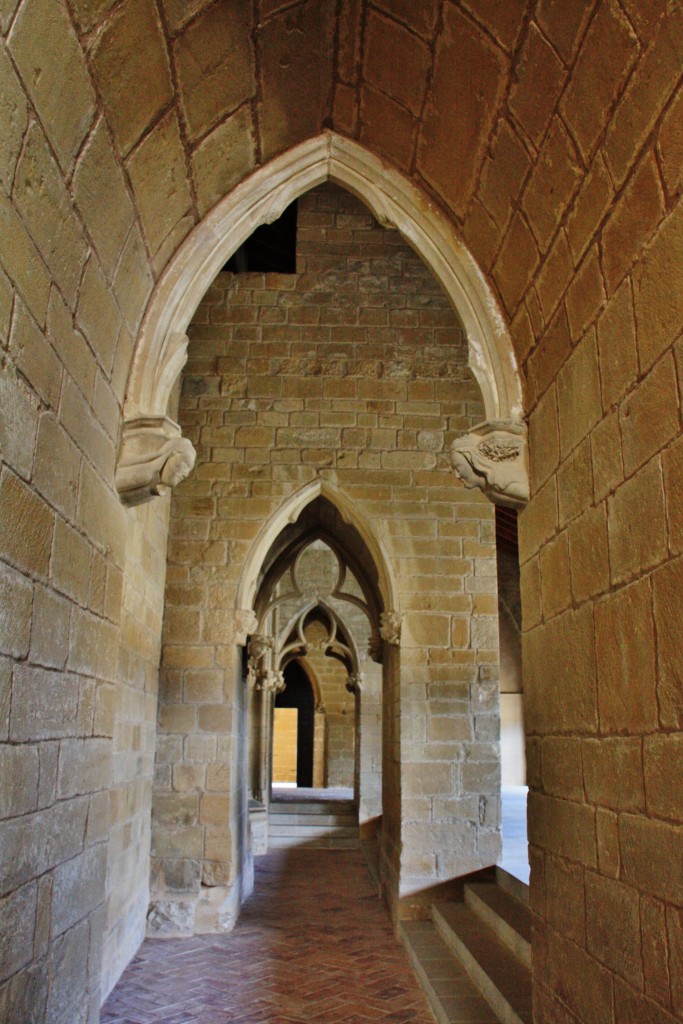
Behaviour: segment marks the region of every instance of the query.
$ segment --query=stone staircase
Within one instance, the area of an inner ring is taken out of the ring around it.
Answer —
[[[354,801],[327,801],[323,799],[299,801],[292,800],[280,801],[274,799],[270,805],[268,819],[268,848],[306,847],[312,849],[329,848],[346,849],[359,847],[358,813]]]
[[[432,905],[431,921],[402,921],[400,933],[438,1024],[496,1024],[532,1024],[530,962],[531,917],[528,902],[528,887],[498,867],[495,883],[467,883],[464,888],[464,902],[438,902]]]

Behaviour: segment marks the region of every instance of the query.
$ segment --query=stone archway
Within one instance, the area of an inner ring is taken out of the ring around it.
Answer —
[[[124,501],[138,504],[172,487],[189,472],[195,459],[191,448],[167,413],[170,395],[186,359],[188,341],[185,331],[200,301],[219,269],[259,225],[273,221],[299,195],[330,179],[363,200],[382,226],[396,228],[442,285],[466,330],[470,367],[481,390],[487,424],[483,434],[477,434],[467,447],[469,464],[471,448],[482,450],[494,443],[501,452],[499,430],[504,430],[504,461],[511,460],[526,479],[525,431],[520,378],[511,339],[495,298],[482,272],[448,219],[430,199],[409,180],[358,143],[328,131],[297,146],[257,170],[218,203],[183,243],[156,286],[140,329],[129,374],[116,482]],[[491,463],[481,466],[481,456],[469,471],[472,486],[490,485]],[[487,488],[496,497],[496,486]]]

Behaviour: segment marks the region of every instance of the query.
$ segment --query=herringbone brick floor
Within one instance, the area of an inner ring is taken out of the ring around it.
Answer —
[[[235,930],[229,934],[170,940],[147,940],[102,1008],[101,1024],[340,1024],[433,1024],[433,1018],[409,965],[405,951],[393,935],[388,915],[373,889],[359,850],[278,850],[256,860],[256,893],[246,902]]]

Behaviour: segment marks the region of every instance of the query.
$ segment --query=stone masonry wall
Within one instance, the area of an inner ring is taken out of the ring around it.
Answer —
[[[284,498],[319,476],[347,493],[384,544],[398,579],[404,620],[400,658],[388,706],[400,717],[400,766],[393,753],[384,790],[393,796],[383,807],[394,900],[400,873],[404,893],[495,860],[498,841],[498,759],[496,578],[491,505],[460,485],[449,463],[449,442],[483,415],[467,366],[461,326],[435,281],[396,234],[380,228],[357,200],[330,185],[300,199],[297,275],[220,274],[195,315],[181,401],[180,422],[197,447],[199,465],[173,498],[164,635],[159,749],[212,751],[174,765],[156,800],[160,821],[174,838],[204,835],[203,871],[233,882],[237,853],[231,824],[239,797],[232,780],[216,785],[223,764],[214,762],[216,742],[226,756],[226,721],[234,737],[235,681],[223,671],[237,585],[246,555],[264,521],[275,515]],[[165,874],[187,879],[173,851],[169,845]]]

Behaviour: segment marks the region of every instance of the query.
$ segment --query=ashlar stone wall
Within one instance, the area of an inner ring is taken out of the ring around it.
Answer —
[[[296,275],[220,274],[194,316],[179,419],[198,449],[198,467],[173,497],[166,603],[160,721],[157,854],[166,880],[176,872],[190,890],[179,861],[196,863],[191,873],[226,871],[226,890],[237,877],[240,790],[232,766],[241,731],[241,680],[230,672],[235,657],[231,634],[237,587],[245,560],[261,526],[278,512],[283,500],[317,477],[329,482],[349,496],[381,542],[397,578],[404,621],[400,647],[390,659],[384,697],[394,742],[385,752],[384,829],[388,886],[393,899],[494,861],[498,850],[499,785],[496,574],[492,508],[482,496],[466,490],[455,476],[449,460],[449,442],[483,417],[478,393],[466,366],[466,348],[459,322],[430,274],[396,234],[380,228],[356,199],[329,185],[300,199]],[[197,847],[179,847],[180,837]]]

